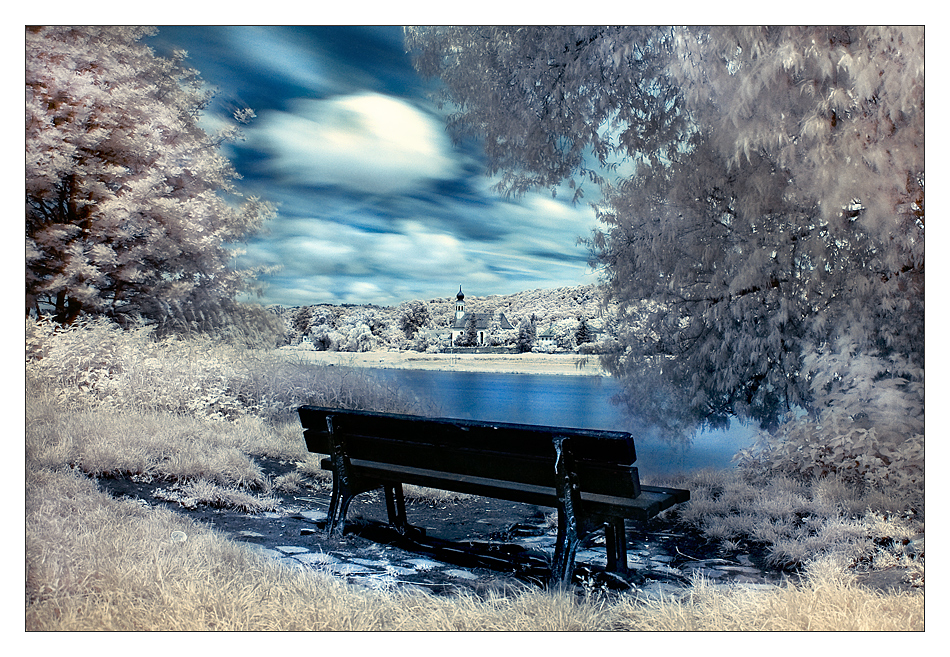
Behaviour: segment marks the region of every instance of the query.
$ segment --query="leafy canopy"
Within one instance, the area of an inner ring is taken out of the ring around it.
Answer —
[[[211,97],[196,71],[184,65],[185,52],[177,52],[169,59],[158,57],[140,41],[155,30],[132,27],[48,27],[26,29],[26,311],[52,315],[57,321],[71,323],[82,314],[101,315],[124,322],[138,317],[168,326],[224,324],[238,309],[234,295],[252,286],[254,271],[236,271],[229,266],[236,252],[229,246],[254,232],[273,214],[273,207],[257,198],[242,199],[233,185],[238,175],[219,149],[221,144],[240,135],[234,125],[217,134],[207,134],[199,120]],[[243,109],[234,118],[246,122],[254,113]]]
[[[699,425],[723,426],[733,416],[777,426],[797,406],[819,415],[832,406],[853,415],[863,412],[886,424],[900,412],[914,420],[899,431],[923,431],[924,139],[923,28],[621,28],[591,27],[462,28],[408,29],[407,42],[421,74],[440,77],[449,126],[460,136],[483,135],[489,174],[502,173],[501,190],[510,193],[557,185],[576,176],[598,183],[602,197],[597,207],[604,226],[589,241],[611,299],[619,304],[624,318],[621,348],[605,357],[605,364],[626,381],[626,402],[635,415],[675,436],[688,436]]]
[[[651,28],[529,26],[525,27],[461,27],[415,28],[406,30],[406,47],[415,53],[415,66],[424,76],[438,76],[443,83],[439,106],[451,108],[447,124],[456,137],[481,136],[488,159],[488,173],[502,175],[497,188],[506,193],[520,194],[534,187],[556,188],[566,178],[578,189],[574,176],[600,184],[617,155],[641,157],[653,163],[674,153],[686,123],[672,81],[661,69],[661,63],[670,56],[671,33]]]

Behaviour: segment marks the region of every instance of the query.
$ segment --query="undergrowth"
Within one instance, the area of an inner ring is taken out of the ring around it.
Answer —
[[[922,586],[924,579],[924,509],[922,496],[858,486],[834,475],[806,480],[781,475],[765,482],[738,469],[725,471],[706,470],[656,481],[662,484],[690,489],[690,501],[665,513],[695,527],[721,546],[723,553],[740,552],[752,546],[762,547],[772,567],[788,570],[801,570],[817,558],[835,558],[856,571],[898,567],[906,571],[905,579],[908,584]]]
[[[28,318],[26,327],[27,461],[35,466],[56,468],[64,465],[94,477],[125,476],[168,482],[157,494],[188,508],[197,505],[259,511],[274,508],[274,482],[265,477],[254,457],[267,457],[301,463],[301,471],[275,484],[283,488],[327,481],[319,467],[319,459],[306,451],[295,410],[302,404],[396,412],[431,413],[431,405],[358,369],[330,367],[301,362],[273,350],[259,350],[198,335],[184,339],[172,337],[157,338],[149,327],[123,329],[104,320],[83,321],[68,327]]]
[[[316,455],[307,453],[294,411],[301,403],[433,415],[432,407],[357,370],[298,363],[271,352],[213,342],[210,338],[156,339],[147,328],[122,330],[100,321],[64,328],[27,320],[26,480],[27,484],[27,629],[862,629],[915,629],[923,625],[923,487],[859,485],[843,476],[801,477],[756,475],[756,471],[704,472],[660,483],[691,489],[692,501],[666,513],[699,528],[728,551],[752,542],[765,546],[773,564],[802,571],[803,584],[760,594],[694,584],[687,597],[657,602],[622,596],[610,604],[531,589],[488,599],[464,596],[448,599],[399,593],[381,594],[356,589],[322,575],[291,572],[165,510],[113,500],[96,489],[94,477],[123,476],[161,482],[156,496],[186,507],[202,504],[260,512],[274,507],[277,491],[316,489],[329,483]],[[854,576],[862,570],[901,567],[920,593],[879,593],[855,586]],[[257,464],[259,456],[297,463],[296,469],[272,481]],[[408,496],[434,500],[440,493],[406,487]]]
[[[26,322],[26,358],[29,375],[48,384],[61,408],[72,409],[94,406],[102,408],[172,413],[213,420],[233,420],[249,416],[272,422],[295,420],[295,410],[304,403],[344,408],[398,412],[428,412],[433,405],[417,398],[358,369],[329,367],[300,361],[272,349],[256,349],[221,341],[208,335],[156,338],[150,327],[123,329],[105,320],[84,320],[67,327],[28,318]]]

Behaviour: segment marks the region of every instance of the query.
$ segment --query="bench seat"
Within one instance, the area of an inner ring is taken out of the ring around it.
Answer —
[[[526,484],[504,480],[455,474],[352,458],[350,462],[354,470],[383,481],[421,486],[553,508],[558,507],[559,499],[555,488]],[[619,515],[635,521],[644,521],[675,505],[689,500],[689,491],[680,489],[640,485],[640,495],[633,499],[580,491],[580,497],[583,502],[602,513]],[[326,458],[321,461],[321,468],[332,471],[332,459]]]

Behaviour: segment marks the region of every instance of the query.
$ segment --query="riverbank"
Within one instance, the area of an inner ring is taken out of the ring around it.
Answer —
[[[573,354],[526,353],[520,354],[472,354],[426,353],[409,351],[365,352],[336,352],[284,347],[278,351],[306,361],[328,365],[385,369],[416,369],[446,371],[583,376],[609,376],[600,364],[599,357]]]

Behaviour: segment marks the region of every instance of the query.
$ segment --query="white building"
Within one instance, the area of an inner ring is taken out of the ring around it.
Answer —
[[[498,322],[498,326],[503,330],[514,330],[514,328],[503,313],[469,313],[465,311],[464,295],[461,286],[456,298],[455,318],[453,323],[450,327],[450,344],[454,345],[456,340],[469,330],[470,321],[474,317],[476,335],[475,340],[477,346],[484,346],[487,342],[490,328],[493,322]]]

